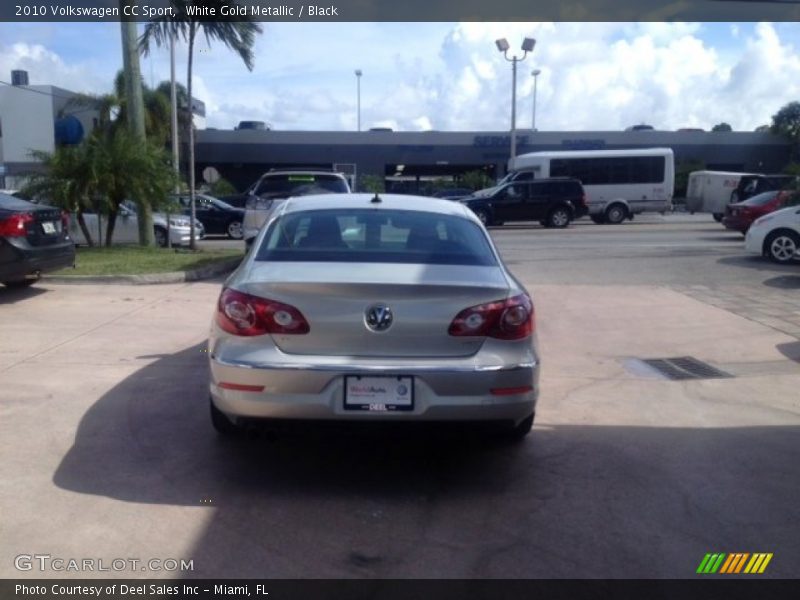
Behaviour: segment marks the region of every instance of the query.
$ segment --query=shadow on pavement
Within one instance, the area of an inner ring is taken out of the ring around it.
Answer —
[[[800,341],[796,342],[791,342],[782,344],[778,344],[776,347],[781,353],[789,359],[796,362],[800,363]]]
[[[766,286],[782,289],[795,290],[800,290],[800,275],[788,275],[786,276],[780,276],[769,279],[762,282]]]
[[[315,435],[283,437],[274,442],[220,439],[211,428],[208,416],[206,356],[202,344],[158,360],[127,378],[99,399],[81,419],[73,444],[53,475],[59,488],[131,502],[200,507],[209,498],[213,515],[204,532],[187,532],[198,539],[188,558],[195,559],[194,577],[605,577],[691,577],[706,552],[774,552],[769,576],[795,576],[800,554],[797,501],[800,496],[798,426],[707,428],[674,427],[669,423],[648,427],[539,424],[525,441],[515,445],[437,436]],[[651,399],[621,397],[618,401],[647,402]]]
[[[18,288],[8,288],[1,284],[0,285],[0,305],[5,304],[11,304],[29,299],[49,292],[50,290],[38,287]]]
[[[766,258],[752,255],[737,256],[720,258],[717,262],[721,264],[754,269],[766,272],[774,272],[778,273],[795,272],[799,263],[783,264],[778,264],[773,262]]]

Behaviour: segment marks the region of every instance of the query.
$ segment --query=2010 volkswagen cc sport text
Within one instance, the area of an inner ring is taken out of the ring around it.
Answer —
[[[253,249],[223,287],[214,316],[209,343],[211,412],[213,425],[222,433],[233,433],[250,423],[290,420],[338,420],[367,422],[466,422],[495,425],[515,437],[523,437],[532,427],[538,393],[539,364],[533,303],[523,286],[505,267],[485,228],[467,207],[451,201],[400,195],[346,194],[290,199],[278,209],[256,238]]]

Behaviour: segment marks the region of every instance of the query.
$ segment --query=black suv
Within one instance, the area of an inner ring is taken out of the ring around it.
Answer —
[[[515,181],[492,188],[488,195],[466,197],[460,201],[470,207],[485,225],[500,225],[506,222],[517,221],[538,221],[546,227],[562,228],[568,226],[571,221],[587,214],[586,197],[583,187],[579,180],[568,178],[552,178],[527,181]]]

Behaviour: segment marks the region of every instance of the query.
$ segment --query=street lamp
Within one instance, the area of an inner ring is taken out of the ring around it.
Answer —
[[[509,57],[508,52],[510,48],[508,41],[504,38],[498,39],[495,43],[498,50],[503,53],[506,60],[512,62],[512,92],[511,115],[511,147],[510,154],[513,159],[516,155],[516,90],[517,62],[524,60],[529,52],[533,51],[536,43],[535,39],[525,37],[521,48],[524,54],[520,57],[516,56]]]
[[[531,74],[534,78],[533,104],[532,115],[532,131],[536,131],[536,111],[537,89],[538,77],[541,73],[541,69],[534,69]]]
[[[360,133],[361,129],[361,94],[360,81],[362,74],[362,70],[360,69],[355,70],[355,74],[357,78],[357,129]]]

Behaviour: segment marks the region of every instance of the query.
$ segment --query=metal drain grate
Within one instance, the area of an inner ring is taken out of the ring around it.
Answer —
[[[715,368],[693,357],[677,357],[673,358],[653,359],[642,359],[642,362],[656,370],[661,374],[669,379],[674,380],[706,379],[717,378],[731,378],[733,375]]]

